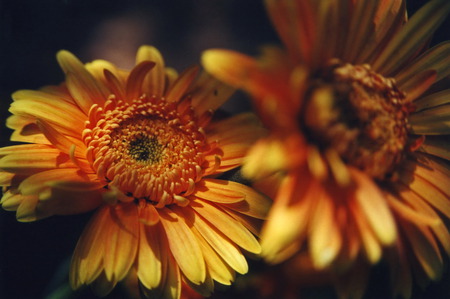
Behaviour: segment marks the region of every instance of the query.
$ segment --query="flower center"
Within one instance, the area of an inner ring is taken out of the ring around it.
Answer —
[[[101,180],[104,180],[108,189],[117,189],[131,199],[144,199],[160,207],[170,204],[188,202],[184,197],[193,192],[195,183],[201,179],[205,168],[204,153],[208,147],[203,131],[198,127],[196,118],[192,110],[185,108],[182,114],[178,105],[155,97],[149,98],[144,96],[129,103],[108,101],[103,108],[94,105],[90,112],[90,120],[87,124],[84,134],[84,140],[88,147],[88,157]]]
[[[163,153],[163,146],[158,142],[157,138],[153,137],[150,138],[144,135],[136,136],[136,139],[130,141],[128,149],[128,155],[138,162],[151,164],[155,164],[161,161]]]
[[[357,65],[343,64],[336,60],[332,60],[329,67],[321,71],[310,90],[308,99],[305,103],[305,107],[301,125],[305,127],[308,138],[322,150],[333,149],[338,153],[344,162],[358,168],[374,178],[382,180],[391,176],[395,165],[403,158],[405,148],[408,138],[408,123],[407,118],[411,110],[411,105],[405,102],[405,94],[396,87],[395,79],[386,78],[372,71],[368,65]]]

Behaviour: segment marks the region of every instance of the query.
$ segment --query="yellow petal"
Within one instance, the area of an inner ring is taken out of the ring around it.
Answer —
[[[428,230],[424,229],[420,230],[410,225],[405,225],[404,230],[408,237],[408,241],[411,242],[412,251],[414,252],[418,261],[428,277],[432,280],[437,280],[442,276],[444,264],[442,258],[439,252],[439,249],[435,243],[434,236],[432,236]]]
[[[243,176],[256,180],[263,178],[278,171],[285,169],[289,163],[288,156],[283,144],[278,140],[268,138],[257,141],[246,155],[242,169]]]
[[[252,188],[242,184],[229,181],[224,181],[213,179],[204,179],[205,182],[212,182],[210,181],[218,182],[224,187],[226,186],[230,190],[241,193],[245,196],[243,200],[232,202],[216,201],[223,204],[227,208],[243,214],[252,217],[259,219],[265,219],[265,218],[272,203],[271,199]],[[215,200],[209,200],[213,202]]]
[[[193,196],[214,202],[221,203],[234,203],[242,201],[245,199],[246,194],[239,191],[239,184],[231,181],[220,180],[216,179],[204,179],[196,185],[195,192],[191,195]]]
[[[199,284],[205,281],[206,271],[204,259],[199,245],[194,235],[181,216],[167,208],[160,211],[161,221],[164,227],[167,237],[171,252],[184,275],[195,284]]]
[[[335,216],[336,208],[333,202],[334,199],[322,191],[321,193],[317,194],[316,200],[317,200],[313,215],[311,220],[310,233],[310,237],[309,239],[313,264],[318,269],[322,269],[330,265],[338,255],[342,245],[342,237]]]
[[[110,281],[118,282],[124,279],[134,262],[136,257],[138,246],[139,226],[137,208],[133,203],[129,204],[120,204],[114,207],[106,207],[108,210],[108,228],[102,233],[107,234],[105,247],[104,264],[104,268],[107,279]]]
[[[144,61],[150,61],[155,63],[155,66],[145,79],[142,88],[143,92],[147,93],[150,96],[154,95],[160,98],[163,94],[165,86],[165,67],[163,58],[161,54],[155,47],[149,46],[141,46],[138,51],[136,57],[136,65]]]
[[[229,240],[222,232],[213,227],[208,223],[200,217],[196,217],[194,222],[194,226],[207,242],[228,265],[239,273],[244,274],[248,272],[248,266],[244,256],[243,255],[234,243]]]
[[[105,241],[108,236],[105,232],[105,224],[107,224],[108,210],[107,208],[100,208],[97,212],[86,226],[78,242],[73,255],[69,274],[69,278],[72,288],[76,289],[85,284],[90,284],[99,276],[103,269],[103,262]]]
[[[364,174],[352,168],[349,168],[353,180],[356,184],[356,189],[354,195],[356,201],[360,207],[362,213],[366,216],[367,220],[380,242],[385,245],[390,245],[396,240],[397,234],[395,223],[391,213],[388,208],[386,200],[380,190],[371,179]]]
[[[230,285],[233,280],[234,280],[235,274],[234,270],[218,255],[206,241],[199,232],[195,229],[193,231],[196,236],[202,250],[204,256],[208,271],[213,279],[220,283],[224,285]]]
[[[198,200],[191,203],[191,207],[196,211],[199,216],[205,219],[214,226],[220,231],[226,231],[228,238],[239,246],[248,251],[256,254],[260,252],[261,248],[258,242],[252,234],[239,222],[227,214],[222,210],[213,205],[206,202]]]
[[[432,206],[434,207],[446,216],[450,218],[450,206],[448,203],[448,197],[444,194],[437,188],[427,180],[417,175],[412,174],[402,173],[400,176],[400,180],[410,189],[421,197]]]
[[[159,226],[151,227],[144,225],[142,222],[139,226],[139,247],[137,263],[137,275],[141,283],[148,289],[156,289],[160,285],[162,277],[161,253],[160,252],[161,248],[160,243],[165,241],[161,236]]]
[[[317,181],[312,181],[310,175],[306,172],[301,172],[288,175],[283,180],[273,206],[269,212],[268,219],[263,228],[261,234],[262,255],[267,261],[272,263],[276,260],[279,261],[278,254],[294,243],[305,238],[305,231],[308,223],[313,212],[312,207],[320,187]]]
[[[367,260],[372,264],[376,264],[380,260],[382,253],[381,245],[375,234],[373,229],[361,208],[356,206],[352,204],[351,209],[361,241]]]

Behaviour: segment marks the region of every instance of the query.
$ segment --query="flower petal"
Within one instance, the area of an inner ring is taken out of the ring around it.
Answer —
[[[168,102],[177,102],[181,100],[195,79],[200,69],[196,66],[190,68],[183,72],[173,84],[167,92],[165,97]]]
[[[450,103],[450,89],[446,89],[439,92],[433,93],[427,96],[423,97],[422,97],[414,102],[414,104],[416,108],[415,112],[419,111],[438,106]]]
[[[314,211],[315,211],[310,223],[310,234],[309,241],[313,264],[318,269],[322,269],[330,265],[338,255],[342,245],[342,237],[338,227],[335,215],[335,206],[332,199],[329,195],[322,191],[316,195],[316,205]]]
[[[146,76],[155,65],[154,62],[147,61],[143,61],[134,67],[130,73],[127,80],[126,87],[126,94],[127,100],[131,101],[136,99],[142,95],[142,87],[144,80]]]
[[[409,172],[402,172],[400,175],[400,180],[410,189],[419,195],[431,205],[441,212],[447,217],[450,218],[450,206],[448,203],[448,198],[442,191],[437,188],[427,180],[417,175],[412,174]]]
[[[140,63],[143,61],[150,61],[155,63],[155,65],[151,72],[146,77],[142,86],[142,91],[150,96],[162,97],[165,86],[165,67],[163,58],[161,54],[155,47],[149,46],[141,46],[138,51],[136,57],[136,64]]]
[[[206,132],[209,143],[217,142],[219,153],[217,153],[220,157],[221,162],[219,167],[213,174],[227,171],[241,165],[246,153],[254,142],[266,134],[266,130],[260,125],[259,121],[253,113],[243,113],[212,124],[208,126]]]
[[[156,289],[160,285],[162,278],[162,273],[161,246],[159,245],[161,241],[161,234],[159,226],[148,226],[140,222],[139,227],[139,248],[137,262],[136,261],[137,269],[137,275],[140,282],[148,289]]]
[[[234,203],[242,201],[245,199],[246,194],[239,191],[238,189],[240,184],[230,181],[221,180],[215,179],[204,179],[197,183],[196,186],[195,191],[192,196],[204,199],[210,201],[220,203]]]
[[[234,93],[235,89],[229,86],[224,84],[211,76],[205,72],[202,72],[198,80],[197,79],[189,91],[192,95],[192,106],[199,115],[211,110],[215,111],[226,101],[230,98],[230,96]]]
[[[192,207],[199,217],[202,217],[212,225],[216,227],[220,231],[226,231],[229,239],[237,244],[237,245],[250,252],[258,254],[261,250],[261,248],[258,242],[255,238],[242,224],[214,205],[209,203],[205,201],[198,200],[191,203],[191,207]]]
[[[202,192],[200,197],[196,191],[193,195],[212,202],[216,202],[222,204],[227,208],[258,219],[265,219],[267,213],[272,202],[269,198],[249,187],[239,183],[215,179],[203,179],[205,185],[212,188],[210,189],[217,193],[221,198],[209,196],[205,196]],[[231,200],[224,199],[224,195],[232,197]],[[245,197],[238,200],[238,194]]]
[[[411,124],[413,133],[416,134],[434,135],[441,134],[446,134],[450,133],[450,105],[441,105],[439,106],[420,111],[410,115],[409,120]]]
[[[267,221],[262,229],[261,236],[262,256],[269,262],[279,261],[278,256],[282,251],[300,239],[304,239],[306,230],[310,217],[314,213],[313,204],[318,193],[321,188],[317,181],[313,181],[307,170],[303,169],[297,173],[293,173],[286,176],[283,180],[276,198],[274,200],[274,204],[269,213]]]
[[[130,204],[120,204],[114,207],[105,207],[109,211],[107,216],[109,224],[103,233],[107,235],[105,244],[104,261],[104,269],[106,277],[109,281],[116,282],[123,280],[133,264],[135,260],[138,248],[139,225],[138,218],[137,207],[132,203]]]
[[[233,269],[220,257],[206,241],[199,232],[195,229],[193,231],[196,236],[197,240],[198,240],[204,256],[208,271],[213,279],[220,283],[224,285],[230,285],[232,281],[233,281],[235,277],[235,273]]]
[[[87,115],[91,106],[95,104],[103,105],[108,96],[108,92],[104,86],[100,82],[96,80],[92,74],[88,72],[82,63],[71,53],[63,50],[62,50],[57,53],[57,60],[67,77],[66,80],[68,89],[75,101],[82,110]]]
[[[380,242],[385,245],[391,245],[396,239],[397,235],[396,226],[392,214],[391,214],[384,197],[377,186],[364,174],[353,168],[349,168],[354,182],[357,184],[354,193],[354,198],[367,218],[367,220]]]
[[[426,230],[416,228],[410,225],[404,225],[403,227],[406,234],[411,245],[412,250],[416,256],[416,257],[426,274],[431,280],[435,280],[439,279],[442,275],[443,271],[443,261],[441,256],[439,252],[439,249],[435,243],[434,237],[430,235],[430,232]]]
[[[11,104],[9,111],[14,114],[22,116],[29,117],[36,119],[40,119],[53,125],[59,131],[70,136],[77,137],[81,136],[81,133],[84,128],[84,122],[87,118],[81,116],[79,110],[75,105],[62,101],[57,102],[41,101],[34,99],[25,99],[27,100],[16,101]],[[64,114],[60,112],[64,110]]]
[[[56,149],[52,149],[48,147],[41,150],[31,150],[26,152],[25,154],[18,152],[0,158],[0,169],[13,173],[24,174],[30,174],[45,170],[59,168],[77,168],[77,166],[71,162],[69,156],[60,152]]]
[[[160,210],[161,222],[164,227],[167,237],[170,249],[175,259],[181,270],[186,277],[188,279],[195,284],[200,284],[205,281],[206,273],[205,263],[199,244],[191,230],[181,216],[167,208]]]
[[[208,243],[227,264],[232,268],[239,273],[244,274],[248,272],[248,266],[244,256],[243,255],[234,243],[229,240],[222,232],[213,227],[208,223],[200,217],[196,217],[194,222],[194,226],[203,237]]]
[[[450,10],[450,2],[443,0],[431,0],[418,11],[414,14],[412,18],[408,21],[404,27],[390,42],[379,57],[375,60],[372,66],[377,72],[387,75],[391,74],[397,70],[421,48],[428,39],[428,38],[440,25]]]
[[[423,72],[432,70],[436,72],[436,81],[438,81],[450,74],[450,42],[444,42],[428,50],[406,67],[402,69],[400,73],[395,76],[396,79],[399,86],[408,85],[408,82],[414,79],[414,77]]]
[[[105,230],[107,225],[109,224],[108,217],[109,210],[106,208],[99,209],[86,226],[77,244],[72,259],[69,277],[72,288],[77,289],[83,285],[92,283],[99,276],[103,269],[103,262],[105,241],[108,236]]]

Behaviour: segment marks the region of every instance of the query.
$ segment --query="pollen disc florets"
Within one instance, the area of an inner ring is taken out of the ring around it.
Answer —
[[[308,99],[305,103],[305,107],[301,125],[305,127],[309,139],[319,145],[321,149],[332,148],[340,155],[343,161],[360,169],[375,179],[384,179],[392,175],[393,168],[403,157],[408,137],[408,126],[407,117],[411,110],[411,106],[405,102],[405,94],[397,88],[394,79],[384,77],[371,70],[369,65],[359,65],[343,64],[338,61],[333,60],[329,67],[323,70],[314,81],[313,87],[309,91]]]
[[[130,102],[122,102],[108,101],[103,108],[96,106],[92,106],[83,139],[88,147],[88,157],[101,180],[105,181],[107,188],[116,188],[131,199],[144,199],[160,207],[173,203],[181,204],[188,202],[183,196],[189,195],[194,189],[194,184],[202,177],[204,165],[204,152],[207,147],[206,140],[202,129],[198,127],[195,115],[188,104],[169,103],[161,98],[143,96],[137,100]]]

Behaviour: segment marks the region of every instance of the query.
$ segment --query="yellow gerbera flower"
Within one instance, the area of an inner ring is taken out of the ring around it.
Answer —
[[[71,285],[75,288],[91,283],[99,294],[105,295],[120,281],[127,277],[138,279],[142,293],[149,297],[179,298],[182,281],[206,296],[212,292],[214,281],[227,285],[234,281],[235,273],[247,273],[248,267],[241,250],[260,253],[260,245],[251,233],[255,233],[269,206],[269,200],[250,188],[235,182],[214,178],[219,174],[239,166],[245,153],[253,141],[265,132],[252,114],[243,114],[217,121],[212,119],[213,113],[231,94],[233,90],[205,74],[197,78],[198,68],[193,67],[178,76],[173,69],[165,68],[163,58],[155,48],[143,45],[137,53],[137,65],[130,71],[119,69],[109,62],[98,60],[84,65],[68,51],[59,51],[57,59],[66,76],[66,81],[58,86],[45,87],[39,91],[23,90],[14,93],[10,110],[13,114],[6,122],[14,131],[11,140],[30,143],[0,148],[0,183],[4,192],[1,203],[6,210],[16,210],[19,221],[31,221],[57,214],[62,215],[97,210],[78,242],[72,261],[70,276]]]
[[[227,50],[210,50],[204,53],[203,63],[207,71],[233,86],[243,88],[251,94],[259,114],[271,133],[252,147],[244,164],[242,173],[256,180],[272,174],[271,179],[280,184],[274,204],[262,233],[263,254],[269,262],[276,263],[285,260],[306,246],[316,270],[331,268],[340,275],[362,260],[374,265],[384,256],[389,257],[396,293],[410,297],[412,271],[419,281],[439,279],[444,269],[443,253],[450,254],[450,235],[443,222],[450,218],[450,188],[449,143],[445,140],[450,133],[448,121],[450,115],[448,107],[450,91],[434,84],[450,74],[450,44],[445,42],[430,49],[425,49],[430,37],[450,11],[450,2],[446,0],[431,0],[410,19],[406,19],[406,1],[396,0],[377,1],[367,0],[352,1],[266,0],[267,9],[287,51],[267,47],[260,60]],[[365,283],[359,271],[353,271],[358,278],[353,290],[358,293]]]

